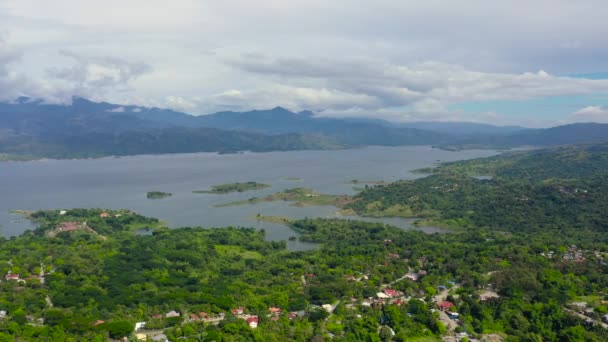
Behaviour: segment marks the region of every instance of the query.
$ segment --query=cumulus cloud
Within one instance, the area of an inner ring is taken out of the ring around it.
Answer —
[[[576,122],[587,122],[608,123],[608,109],[600,106],[587,106],[580,109],[573,113],[570,117],[571,121]]]
[[[296,108],[314,108],[323,110],[324,115],[346,116],[355,113],[375,113],[379,116],[391,112],[390,119],[408,120],[413,118],[450,117],[461,113],[448,110],[449,105],[472,101],[519,100],[567,95],[584,95],[608,92],[608,80],[595,80],[555,76],[541,70],[535,73],[490,73],[470,70],[458,65],[435,62],[428,62],[409,65],[398,65],[376,60],[343,59],[339,60],[300,58],[276,59],[257,57],[253,58],[232,59],[226,62],[233,67],[249,73],[273,78],[275,82],[282,85],[248,91],[233,90],[212,100],[223,102],[263,101],[276,95]]]
[[[60,68],[47,68],[47,75],[52,78],[67,82],[73,89],[73,95],[76,95],[88,97],[102,93],[109,89],[121,91],[132,89],[129,86],[129,82],[137,78],[151,70],[150,66],[142,62],[135,62],[124,60],[120,58],[104,56],[88,57],[68,51],[60,51],[62,55],[72,60],[71,66]]]
[[[190,112],[197,107],[197,103],[196,99],[190,100],[180,96],[166,96],[164,103],[164,107],[172,109],[178,111],[186,112]]]
[[[163,106],[198,114],[228,109],[243,110],[281,106],[319,111],[319,115],[370,116],[400,120],[437,118],[448,121],[455,118],[492,120],[492,115],[454,111],[453,105],[469,101],[533,99],[559,95],[606,94],[606,82],[554,76],[605,71],[608,47],[604,42],[608,32],[608,8],[603,0],[574,1],[566,0],[457,1],[452,2],[401,0],[334,0],[253,1],[243,0],[209,1],[185,0],[82,1],[74,0],[0,0],[0,29],[9,32],[6,47],[0,47],[0,96],[27,94],[39,95],[49,101],[64,101],[74,94],[117,103]],[[555,119],[565,119],[571,110],[564,108]],[[500,108],[493,109],[497,120],[501,118]]]
[[[0,34],[0,101],[14,100],[15,98],[26,94],[24,90],[35,91],[40,85],[35,84],[22,74],[17,73],[12,70],[12,66],[22,58],[22,51],[8,45],[4,35]]]

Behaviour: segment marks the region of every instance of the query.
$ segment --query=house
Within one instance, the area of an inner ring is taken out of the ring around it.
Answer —
[[[393,289],[384,289],[384,293],[390,297],[395,297],[399,296],[399,292]]]
[[[168,340],[167,336],[164,334],[161,334],[150,337],[150,340],[157,342],[167,342]]]
[[[208,314],[205,312],[200,312],[199,315],[200,318],[203,319],[208,317]]]
[[[441,311],[448,311],[455,306],[455,304],[451,302],[447,301],[443,301],[443,302],[438,303],[438,306]]]
[[[602,316],[603,320],[608,323],[608,314],[606,314]]]
[[[78,229],[78,223],[76,222],[62,222],[58,227],[60,232],[69,232],[74,231]]]
[[[413,281],[417,281],[419,278],[418,274],[412,273],[411,272],[405,275],[406,280],[407,279],[409,279]]]
[[[0,310],[0,319],[5,319],[7,315],[7,312],[4,310]]]
[[[383,292],[379,292],[376,294],[378,298],[383,299],[387,299],[391,297]]]
[[[269,310],[271,314],[276,315],[280,314],[282,310],[281,308],[275,307],[270,307]]]
[[[111,216],[110,214],[106,212],[101,212],[99,216],[102,218],[107,218]]]
[[[162,314],[156,314],[152,316],[152,319],[161,319],[163,318]]]
[[[237,315],[242,315],[244,312],[244,308],[242,307],[238,307],[240,308],[236,308],[231,310],[232,314],[236,316]]]
[[[297,312],[290,312],[288,315],[288,319],[290,319],[290,320],[297,317],[297,315],[298,317]]]
[[[419,277],[420,276],[424,276],[427,275],[427,271],[425,270],[421,270],[417,273]]]
[[[585,302],[573,302],[571,305],[576,308],[581,310],[586,308],[587,307],[587,303]]]
[[[191,314],[190,315],[190,320],[199,320],[200,318],[197,314],[193,313]]]
[[[174,317],[180,317],[180,314],[174,310],[171,311],[165,314],[165,317],[169,318]]]
[[[278,321],[280,319],[279,316],[273,316],[269,319],[271,319],[271,321]]]
[[[444,285],[439,285],[437,289],[441,292],[447,290],[447,287]]]
[[[146,322],[136,322],[135,327],[135,331],[137,331],[141,329],[145,328],[146,324]]]
[[[62,210],[59,212],[59,216],[60,214],[62,216],[67,214],[67,211],[66,210]]]
[[[14,280],[18,281],[20,280],[19,278],[19,274],[14,274],[9,272],[5,277],[5,278],[7,281],[10,280]]]
[[[493,291],[487,290],[480,294],[480,300],[483,301],[487,301],[493,299],[500,298],[500,295]]]
[[[105,323],[105,321],[103,320],[96,320],[93,324],[93,326],[97,326]]]
[[[252,316],[246,319],[247,324],[252,328],[252,329],[257,328],[259,322],[259,318],[256,316]]]
[[[392,304],[399,306],[400,306],[405,303],[405,301],[401,299],[396,299],[392,301]]]
[[[324,304],[320,306],[329,313],[332,313],[334,309],[334,307],[330,304]]]

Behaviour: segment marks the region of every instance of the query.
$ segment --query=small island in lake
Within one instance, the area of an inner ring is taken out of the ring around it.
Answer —
[[[303,178],[295,177],[285,177],[282,179],[289,181],[301,181],[302,179]]]
[[[257,190],[267,188],[272,186],[270,185],[251,181],[249,182],[239,183],[241,182],[224,184],[212,186],[211,190],[201,190],[193,191],[193,193],[206,194],[225,194],[233,192],[241,192],[253,190]]]
[[[157,191],[151,191],[146,193],[148,194],[146,195],[148,199],[160,199],[172,196],[172,193]]]
[[[269,216],[258,214],[255,217],[256,220],[261,222],[265,222],[281,224],[290,224],[291,222],[290,218],[279,216]]]
[[[282,201],[293,202],[292,206],[325,206],[323,205],[335,206],[341,208],[352,202],[352,198],[349,196],[337,195],[328,195],[314,192],[312,189],[304,188],[294,188],[292,189],[288,189],[262,197],[254,197],[250,199],[215,205],[215,207],[221,207],[243,205],[267,202]]]

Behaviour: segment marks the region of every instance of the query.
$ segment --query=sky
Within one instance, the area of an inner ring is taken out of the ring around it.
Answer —
[[[608,122],[608,3],[604,0],[470,0],[466,1],[352,0],[224,0],[220,1],[192,0],[0,0],[0,101],[10,101],[20,96],[39,98],[49,103],[69,103],[74,95],[114,103],[162,107],[199,115],[228,110],[242,111],[282,106],[295,111],[311,110],[319,116],[344,117],[369,117],[397,121],[467,121],[534,127],[546,127],[575,122]]]

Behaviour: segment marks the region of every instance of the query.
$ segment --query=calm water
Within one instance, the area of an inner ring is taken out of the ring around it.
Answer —
[[[51,160],[28,162],[0,162],[0,234],[7,236],[17,235],[32,227],[31,223],[8,211],[16,209],[34,210],[41,209],[88,208],[131,209],[141,214],[156,217],[167,222],[171,227],[192,226],[218,227],[225,226],[247,226],[266,229],[268,240],[286,240],[295,233],[283,225],[255,221],[255,214],[283,216],[293,218],[316,217],[337,217],[336,209],[332,207],[294,207],[282,202],[262,203],[252,205],[217,208],[213,205],[272,193],[292,187],[308,187],[320,192],[332,194],[354,194],[352,179],[368,181],[379,180],[391,181],[421,177],[409,171],[443,162],[489,156],[497,152],[475,150],[454,152],[444,151],[422,146],[410,147],[371,147],[360,149],[329,151],[301,151],[221,155],[209,153],[126,157],[89,160]],[[261,190],[221,195],[207,194],[192,194],[193,190],[207,189],[213,185],[245,181],[254,181],[271,184],[271,188]],[[146,200],[146,192],[154,190],[174,193],[172,197],[158,200]],[[410,224],[411,220],[399,219],[380,220],[407,229],[414,229]],[[290,249],[305,249],[311,246],[298,241],[287,241]],[[298,177],[302,180],[286,180],[287,177]]]

